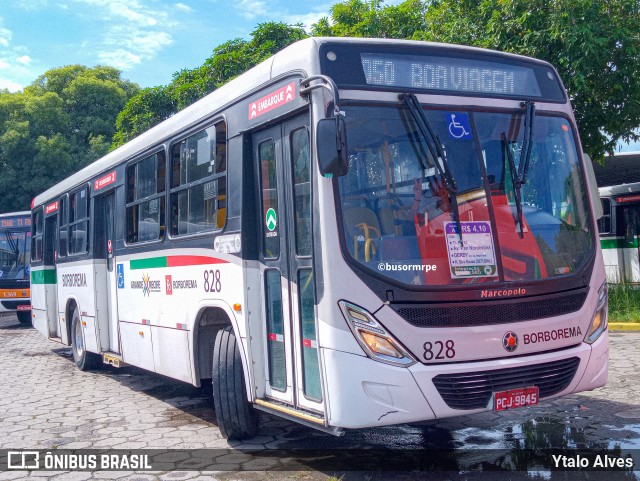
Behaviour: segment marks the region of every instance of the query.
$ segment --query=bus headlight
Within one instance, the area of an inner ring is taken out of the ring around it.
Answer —
[[[401,345],[391,334],[387,332],[383,326],[369,313],[360,307],[345,301],[339,301],[339,305],[346,320],[356,339],[370,358],[385,363],[398,366],[407,367],[417,362]]]
[[[594,316],[591,322],[589,329],[585,338],[585,342],[591,344],[596,341],[605,330],[606,330],[608,322],[608,286],[605,280],[598,292],[598,301]]]

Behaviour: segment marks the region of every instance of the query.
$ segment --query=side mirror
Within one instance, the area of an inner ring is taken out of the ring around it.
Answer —
[[[346,175],[348,171],[348,154],[346,134],[346,126],[343,117],[320,119],[317,125],[316,134],[318,158],[318,163],[320,171],[323,176],[332,175],[337,177]]]
[[[591,200],[594,210],[596,221],[603,217],[603,210],[601,201],[598,189],[594,171],[593,166],[591,159],[589,155],[583,152],[586,170],[586,176],[588,181],[591,194]]]

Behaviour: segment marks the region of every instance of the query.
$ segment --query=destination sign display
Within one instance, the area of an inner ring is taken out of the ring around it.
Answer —
[[[31,220],[29,216],[25,217],[14,217],[4,218],[0,219],[0,227],[4,228],[21,227],[29,227],[31,224]]]
[[[624,203],[640,201],[640,195],[629,195],[631,196],[622,197],[618,197],[616,198],[616,202],[620,203]]]
[[[534,72],[532,68],[493,61],[451,57],[412,55],[394,55],[379,53],[361,53],[361,63],[367,85],[410,88],[474,94],[527,97],[542,97],[541,90]]]

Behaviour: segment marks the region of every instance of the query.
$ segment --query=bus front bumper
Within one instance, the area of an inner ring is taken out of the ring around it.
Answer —
[[[559,373],[557,383],[550,386],[561,390],[545,388],[552,395],[544,396],[544,388],[540,388],[541,402],[570,393],[591,390],[605,385],[608,373],[608,331],[605,331],[593,345],[584,343],[568,349],[534,355],[487,361],[433,365],[415,364],[408,368],[400,368],[375,361],[363,356],[323,348],[329,425],[344,428],[359,428],[389,425],[471,414],[493,409],[493,396],[486,398],[486,406],[461,409],[456,407],[456,402],[463,402],[466,394],[453,399],[449,396],[445,399],[434,383],[434,378],[455,383],[458,374],[489,373],[503,381],[513,374],[531,373],[524,384],[512,387],[529,387],[537,377],[545,378],[550,373]],[[480,387],[486,391],[492,391],[490,386]],[[449,392],[456,392],[455,386]]]

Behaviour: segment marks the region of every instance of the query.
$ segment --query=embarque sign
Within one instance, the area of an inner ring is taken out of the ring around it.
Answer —
[[[249,104],[248,118],[251,120],[264,114],[274,109],[294,100],[296,92],[295,86],[295,82],[290,82],[290,83]]]

